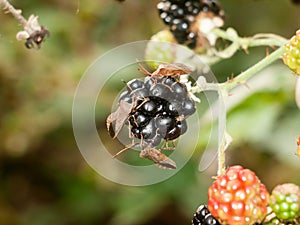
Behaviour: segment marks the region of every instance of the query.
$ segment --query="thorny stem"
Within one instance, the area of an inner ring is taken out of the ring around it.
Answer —
[[[278,35],[272,34],[257,34],[251,37],[239,37],[236,31],[232,28],[228,28],[226,31],[218,28],[217,28],[212,31],[219,37],[236,43],[238,43],[242,48],[247,49],[248,47],[263,46],[282,46],[287,40],[284,38]]]
[[[22,11],[20,9],[16,9],[6,0],[0,0],[0,4],[2,3],[4,5],[4,9],[6,9],[21,23],[24,28],[27,23],[27,21],[22,15]]]
[[[258,72],[266,67],[281,57],[284,52],[284,46],[281,47],[269,55],[267,56],[256,64],[249,68],[245,71],[236,76],[235,78],[227,82],[220,84],[220,87],[224,90],[228,91],[232,89],[238,85],[245,83],[247,80]]]
[[[225,173],[226,168],[226,164],[225,151],[226,151],[225,146],[225,138],[224,136],[226,132],[226,108],[224,100],[224,96],[225,97],[222,90],[220,89],[219,88],[218,95],[219,95],[218,98],[218,169],[217,174],[218,176]]]
[[[239,50],[242,49],[246,51],[251,47],[265,46],[274,47],[280,47],[284,45],[287,41],[287,39],[275,34],[264,33],[260,33],[255,35],[251,37],[240,37],[237,32],[237,31],[232,28],[228,28],[227,30],[223,30],[219,28],[215,28],[212,32],[218,37],[229,41],[233,43],[224,50],[218,51],[215,49],[211,49],[212,55],[208,57],[204,55],[199,55],[202,61],[209,65],[215,64],[225,58],[229,58],[233,55]]]
[[[214,32],[216,35],[222,38],[233,42],[233,44],[227,48],[227,53],[224,49],[223,55],[225,58],[232,55],[241,48],[245,50],[249,47],[262,46],[270,46],[272,47],[277,46],[281,48],[279,48],[254,65],[238,75],[229,81],[220,84],[216,83],[207,83],[205,82],[192,87],[190,91],[194,93],[198,93],[203,91],[212,90],[217,91],[219,96],[218,101],[218,144],[218,170],[217,174],[220,175],[224,173],[226,169],[225,160],[225,152],[232,140],[226,129],[226,107],[224,101],[224,97],[227,97],[230,90],[239,85],[244,83],[258,72],[266,67],[281,57],[285,50],[284,45],[287,41],[285,38],[272,34],[258,34],[252,37],[242,38],[238,36],[237,32],[234,29],[230,28],[226,31],[219,29],[215,29]],[[222,54],[219,54],[212,62],[212,64],[222,59]]]

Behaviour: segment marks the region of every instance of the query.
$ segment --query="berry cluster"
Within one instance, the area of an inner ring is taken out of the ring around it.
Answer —
[[[289,42],[290,43],[287,43],[285,47],[285,51],[283,55],[283,62],[294,72],[299,75],[300,75],[300,30],[298,30],[295,36],[293,36]]]
[[[287,221],[291,222],[294,221],[300,217],[300,189],[297,185],[289,183],[287,184],[279,185],[274,188],[271,195],[270,200],[270,205],[277,218],[280,220]]]
[[[166,76],[156,78],[148,76],[144,80],[134,79],[127,83],[127,90],[120,94],[119,102],[124,101],[130,103],[135,102],[134,106],[129,114],[128,119],[131,129],[131,134],[135,137],[142,140],[142,143],[152,147],[159,145],[162,139],[169,140],[174,140],[187,131],[187,124],[185,119],[196,111],[195,104],[193,100],[189,96],[186,86],[178,81],[174,77]]]
[[[194,215],[192,222],[193,225],[220,225],[220,224],[211,214],[208,209],[206,205],[200,205],[195,214]]]
[[[201,21],[209,18],[213,20],[214,17],[218,17],[222,18],[224,13],[220,8],[217,0],[163,0],[157,4],[157,8],[159,12],[160,17],[166,25],[168,25],[170,30],[179,44],[184,44],[193,49],[197,46],[197,42],[199,38],[199,31],[201,34]],[[220,24],[221,27],[224,24]]]
[[[219,175],[210,187],[208,193],[208,208],[212,215],[220,221],[224,222],[225,224],[244,225],[251,225],[255,223],[261,223],[267,212],[267,206],[269,202],[269,194],[265,187],[251,170],[238,166],[232,166],[226,170],[226,174]]]

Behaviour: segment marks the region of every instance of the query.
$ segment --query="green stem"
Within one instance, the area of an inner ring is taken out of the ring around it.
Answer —
[[[281,46],[285,44],[287,40],[284,38],[278,35],[272,34],[257,34],[252,37],[242,37],[238,36],[237,32],[232,28],[228,28],[226,31],[218,28],[217,28],[213,30],[214,34],[223,39],[228,40],[232,42],[239,43],[239,45],[245,49],[249,47],[262,46]]]
[[[226,152],[225,145],[226,139],[225,135],[226,131],[226,108],[224,100],[225,95],[226,96],[223,90],[219,89],[218,94],[218,112],[218,138],[218,169],[217,174],[218,176],[225,173],[226,167],[226,157],[225,150]]]
[[[264,38],[266,39],[260,39],[250,40],[248,45],[246,46],[250,47],[265,46],[279,46],[279,47],[285,44],[287,42],[285,41],[283,42],[282,40],[278,40],[270,39]]]
[[[225,90],[228,91],[237,86],[248,80],[248,79],[254,75],[258,72],[266,67],[281,57],[284,52],[285,48],[284,46],[283,46],[278,49],[251,67],[249,68],[245,71],[241,73],[233,79],[227,82],[220,84],[220,87]]]

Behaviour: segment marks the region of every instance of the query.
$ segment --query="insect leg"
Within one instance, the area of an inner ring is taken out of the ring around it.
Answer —
[[[132,143],[130,144],[125,146],[125,148],[124,148],[118,152],[114,155],[113,154],[113,158],[115,158],[127,150],[139,144],[137,143]]]

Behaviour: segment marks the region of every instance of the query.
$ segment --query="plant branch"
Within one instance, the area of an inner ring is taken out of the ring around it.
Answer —
[[[263,34],[257,34],[251,37],[240,37],[236,31],[232,28],[228,28],[226,31],[218,28],[217,28],[213,30],[214,34],[215,34],[219,37],[232,42],[237,42],[241,45],[240,46],[244,48],[256,46],[281,46],[286,43],[287,40],[279,35],[271,34],[265,33],[267,34],[261,33]]]
[[[218,170],[217,174],[220,175],[224,173],[226,169],[226,163],[225,152],[228,147],[232,141],[231,136],[227,133],[226,126],[226,106],[224,101],[224,97],[228,96],[228,92],[236,86],[244,83],[258,72],[266,67],[281,57],[285,49],[284,45],[287,41],[283,38],[279,36],[272,34],[257,34],[252,37],[244,38],[239,37],[237,33],[234,29],[230,28],[227,31],[216,29],[214,31],[218,36],[228,40],[232,41],[232,44],[226,49],[221,52],[215,52],[215,61],[230,57],[237,51],[241,48],[247,50],[248,47],[261,46],[280,46],[280,48],[276,50],[251,67],[246,70],[238,75],[234,78],[226,82],[220,84],[218,83],[208,83],[204,77],[200,76],[197,81],[195,86],[191,87],[190,91],[193,93],[198,93],[210,90],[217,91],[219,96],[218,99]]]
[[[238,50],[243,49],[247,51],[249,47],[266,46],[274,47],[275,46],[283,46],[287,41],[286,39],[280,36],[273,34],[257,34],[251,37],[240,37],[237,32],[237,31],[232,28],[228,28],[226,31],[221,29],[215,29],[213,30],[214,34],[218,36],[220,38],[231,41],[232,43],[230,46],[221,51],[217,51],[216,49],[213,49],[214,55],[219,57],[222,58],[229,58],[235,54]]]
[[[245,83],[247,80],[258,72],[266,67],[281,57],[284,52],[285,48],[283,45],[282,47],[281,47],[254,65],[238,75],[233,79],[224,83],[220,84],[220,87],[225,90],[228,91],[237,86],[238,85]]]
[[[0,4],[2,3],[4,5],[4,9],[8,10],[22,25],[24,28],[27,23],[27,21],[22,15],[22,10],[14,8],[7,0],[0,0]]]
[[[220,89],[219,88],[218,95],[219,95],[218,98],[218,169],[217,174],[218,176],[225,173],[226,167],[226,160],[225,155],[226,157],[225,150],[225,138],[224,138],[226,131],[226,113],[227,115],[224,99],[225,96],[222,90]]]

